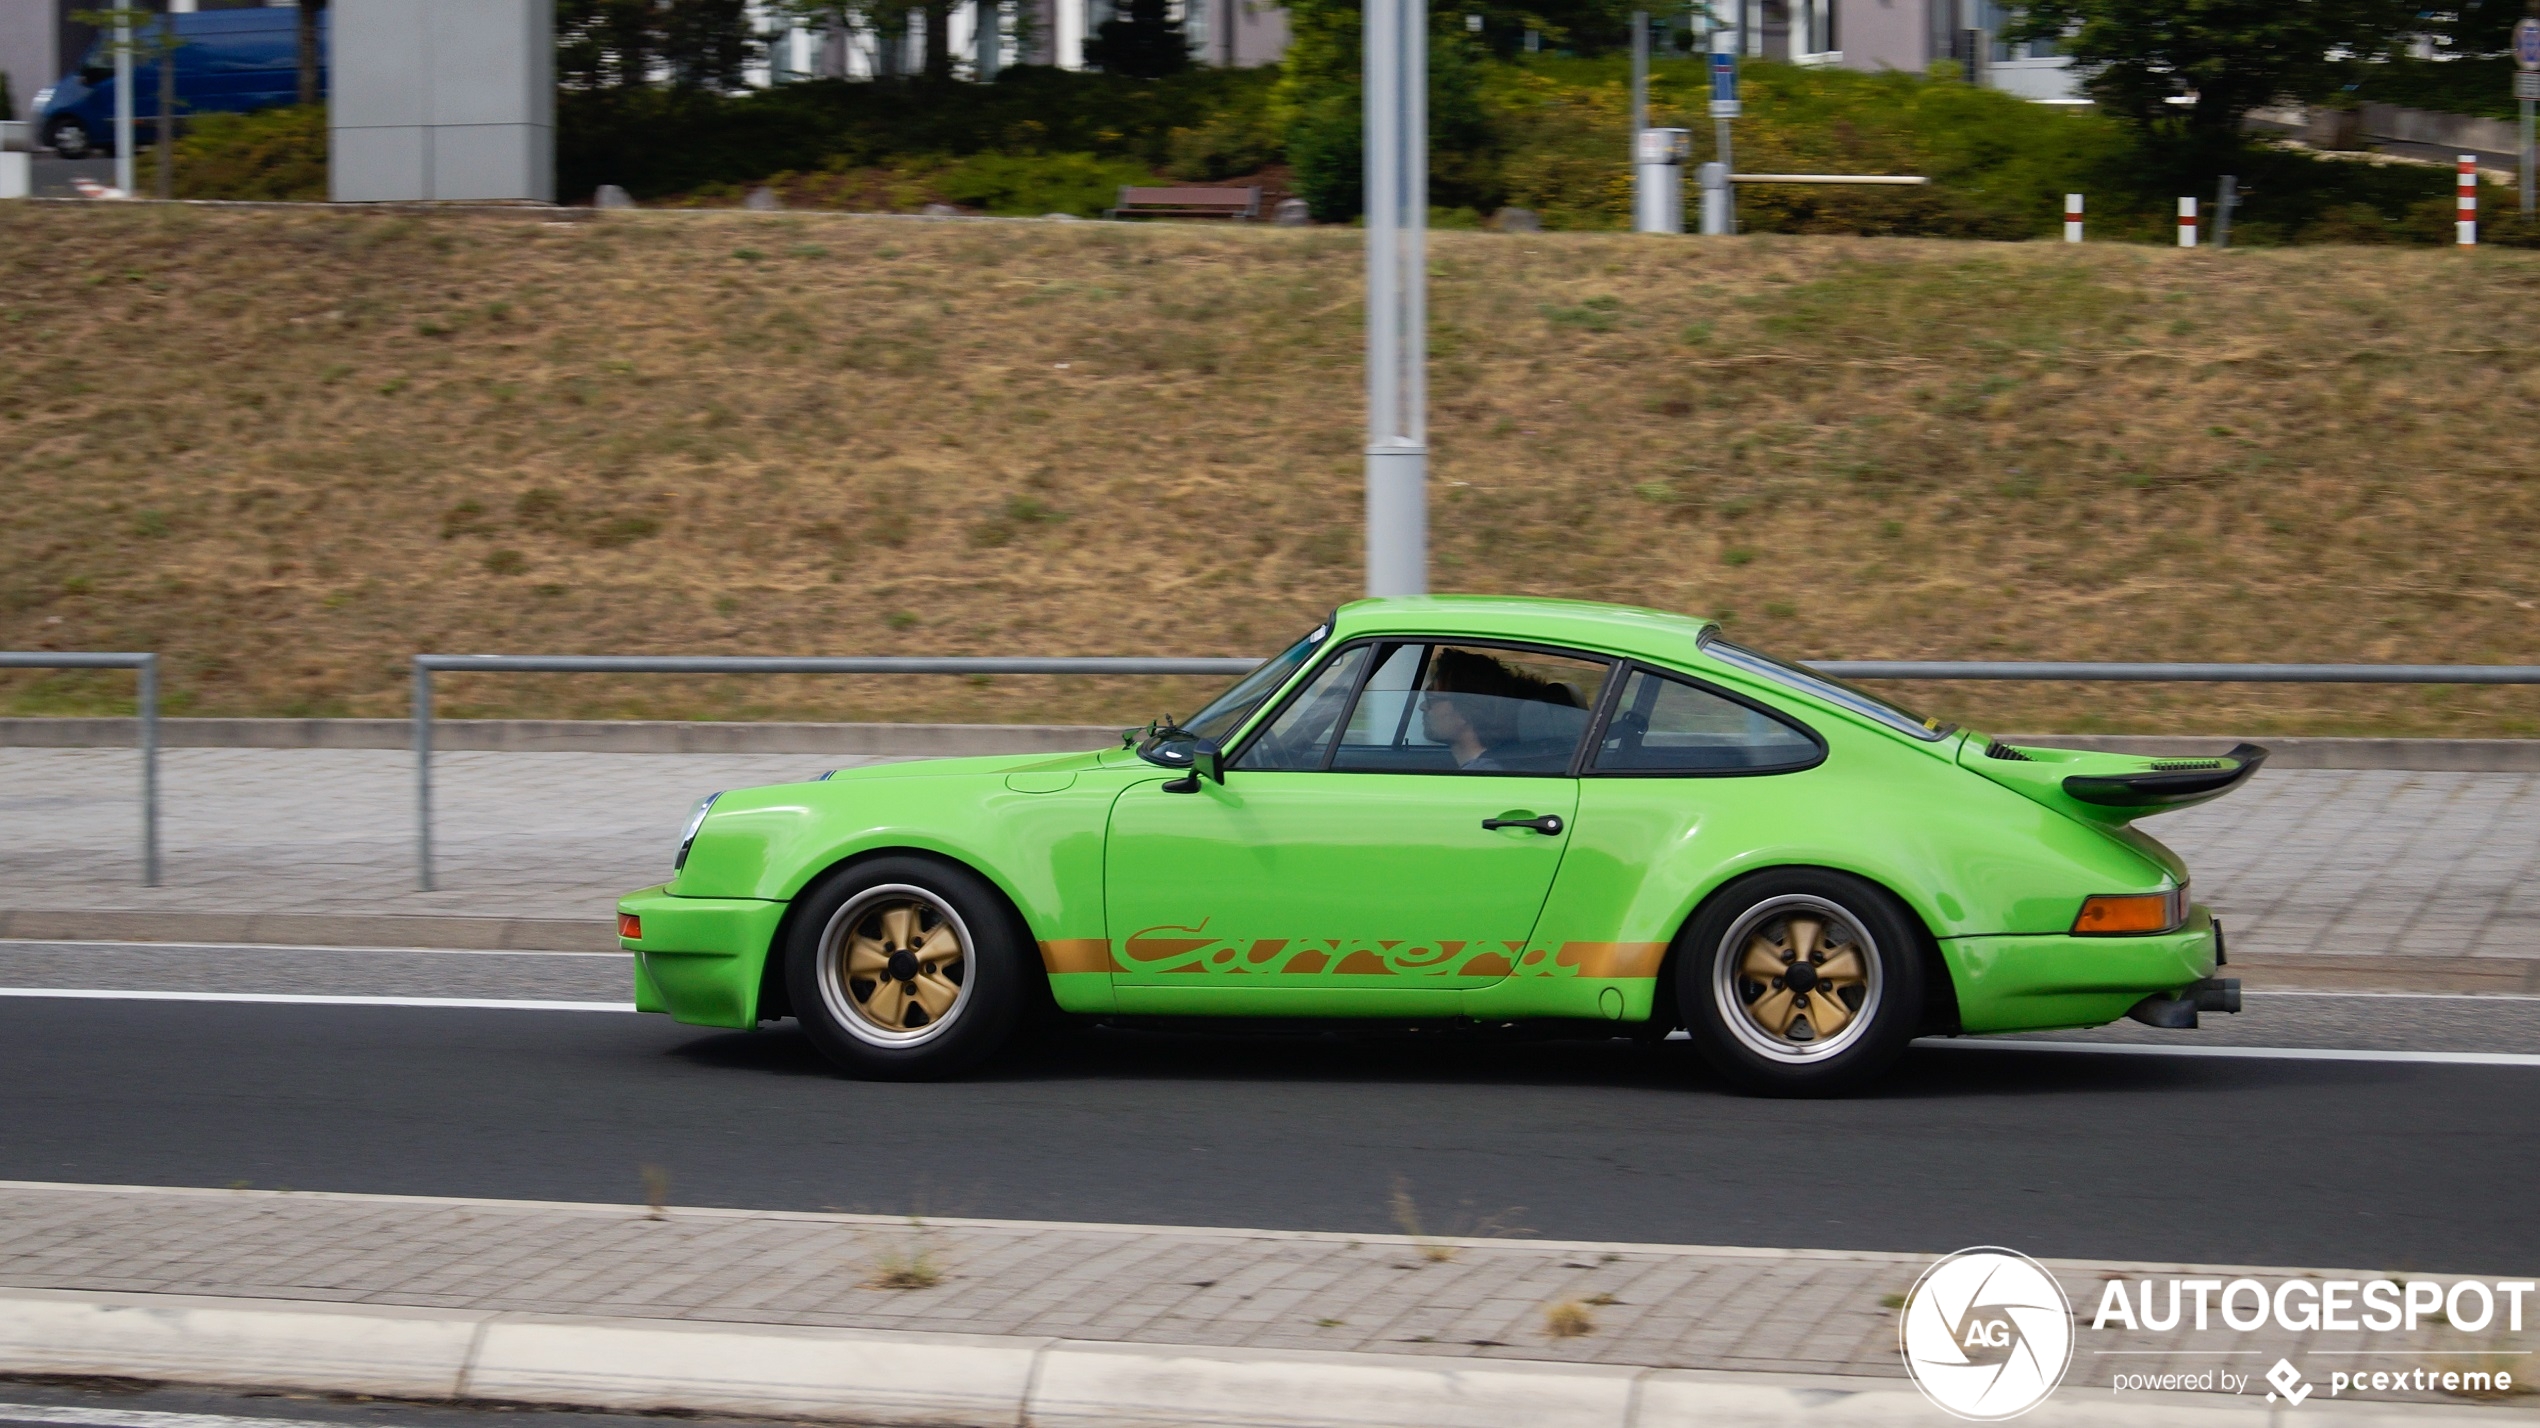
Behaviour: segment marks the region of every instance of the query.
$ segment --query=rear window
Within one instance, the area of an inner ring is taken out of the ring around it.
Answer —
[[[1938,741],[1956,730],[1957,725],[1941,723],[1829,675],[1746,648],[1707,633],[1700,644],[1704,652],[1730,666],[1806,692],[1910,736],[1927,741]]]

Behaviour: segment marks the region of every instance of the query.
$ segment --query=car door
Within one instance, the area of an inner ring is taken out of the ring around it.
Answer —
[[[1576,811],[1575,759],[1610,666],[1602,660],[1545,650],[1470,642],[1375,639],[1338,649],[1230,760],[1224,779],[1173,793],[1159,780],[1131,786],[1114,802],[1106,849],[1106,909],[1115,962],[1114,987],[1122,1011],[1419,1014],[1454,1011],[1459,992],[1507,977],[1525,946],[1560,864]]]

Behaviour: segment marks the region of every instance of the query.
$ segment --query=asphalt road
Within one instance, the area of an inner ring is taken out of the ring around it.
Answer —
[[[1289,1037],[1108,1032],[1083,1035],[974,1080],[927,1086],[839,1080],[792,1030],[721,1034],[618,1013],[45,999],[0,999],[0,1178],[636,1202],[645,1164],[667,1168],[674,1203],[992,1217],[1389,1231],[1396,1186],[1413,1196],[1431,1233],[1519,1232],[1562,1238],[1932,1252],[1992,1241],[2042,1255],[2494,1273],[2540,1269],[2540,1069],[2208,1059],[1941,1048],[1915,1051],[1885,1095],[1837,1102],[1769,1102],[1725,1095],[1679,1046],[1500,1042],[1436,1036]]]

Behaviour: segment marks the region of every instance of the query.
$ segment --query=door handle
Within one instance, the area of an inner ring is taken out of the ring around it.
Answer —
[[[1487,818],[1480,824],[1484,830],[1496,830],[1506,828],[1525,828],[1547,836],[1556,836],[1563,831],[1563,821],[1558,815],[1544,815],[1532,818]]]

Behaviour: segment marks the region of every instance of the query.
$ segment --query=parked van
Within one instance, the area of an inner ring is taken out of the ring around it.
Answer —
[[[133,106],[138,142],[153,142],[159,105],[158,38],[161,25],[172,19],[175,26],[176,115],[183,117],[210,113],[245,112],[298,102],[298,9],[271,7],[207,11],[156,18],[134,30]],[[77,71],[35,96],[34,123],[42,141],[65,159],[112,153],[115,104],[115,61],[111,33],[101,36]],[[325,12],[320,12],[321,95],[325,92]]]

